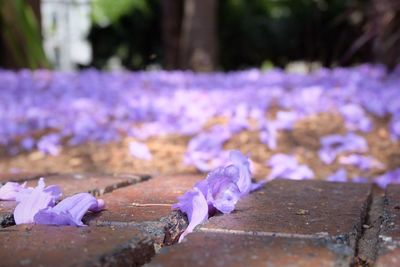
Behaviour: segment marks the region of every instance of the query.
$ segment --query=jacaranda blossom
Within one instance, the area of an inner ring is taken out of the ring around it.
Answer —
[[[0,188],[0,200],[16,200],[16,197],[19,192],[25,189],[26,183],[21,184],[14,182],[8,182],[1,187]]]
[[[139,159],[146,160],[150,160],[152,159],[152,155],[149,149],[145,143],[135,142],[130,142],[129,145],[129,151],[132,156]]]
[[[260,141],[265,144],[267,145],[270,150],[275,150],[277,147],[278,130],[277,127],[274,122],[264,122],[261,128],[261,130],[259,134]]]
[[[390,171],[389,171],[382,175],[377,177],[374,182],[380,186],[382,188],[386,188],[387,186],[388,185],[392,183],[395,184],[399,184],[400,182],[400,168],[397,168],[397,169]]]
[[[57,225],[64,225],[83,226],[82,219],[87,211],[97,212],[104,209],[105,204],[103,200],[98,200],[88,193],[82,193],[76,194],[63,200],[56,205],[55,204],[60,198],[62,194],[60,189],[57,185],[46,186],[43,178],[39,178],[38,185],[34,188],[25,188],[25,184],[20,185],[16,183],[8,183],[7,187],[2,187],[2,200],[6,199],[18,201],[18,203],[14,211],[14,219],[16,224],[24,224],[31,223]]]
[[[38,224],[62,225],[83,226],[82,219],[86,212],[89,211],[97,212],[102,210],[104,207],[104,200],[98,200],[89,193],[80,193],[66,198],[59,203],[53,207],[48,207],[37,212],[34,217],[34,222]]]
[[[359,130],[363,132],[369,132],[372,130],[373,126],[372,122],[365,112],[363,108],[360,106],[356,104],[349,104],[342,106],[339,110],[343,117],[344,118],[347,129],[351,130],[352,131]]]
[[[244,195],[261,187],[265,183],[252,183],[249,159],[238,151],[230,151],[230,160],[232,162],[225,167],[220,167],[212,171],[207,175],[206,179],[197,183],[192,190],[188,191],[182,196],[178,198],[178,203],[173,205],[173,209],[178,209],[187,214],[189,221],[189,227],[181,234],[180,241],[198,225],[206,220],[209,215],[213,215],[217,211],[224,213],[229,213],[233,211],[238,200]]]
[[[329,176],[328,176],[326,180],[328,181],[335,182],[346,182],[347,180],[347,172],[346,170],[341,168]]]
[[[320,141],[322,146],[318,153],[321,160],[326,164],[331,164],[336,158],[340,153],[347,152],[357,152],[362,153],[367,152],[368,148],[367,141],[362,137],[350,132],[345,135],[341,135],[335,134],[322,137]]]
[[[272,169],[268,177],[268,180],[272,180],[278,178],[282,178],[294,180],[313,179],[314,175],[313,171],[306,165],[299,164],[297,160],[294,156],[283,154],[277,154],[273,156],[268,162],[268,166]]]
[[[17,202],[19,202],[14,211],[14,219],[16,224],[33,223],[34,221],[34,217],[39,211],[47,208],[53,206],[56,202],[62,195],[61,191],[59,187],[54,185],[46,187],[45,183],[43,178],[40,178],[36,187],[31,190],[26,191],[22,190],[16,197]]]
[[[188,233],[192,232],[195,227],[205,221],[208,217],[208,205],[205,197],[203,193],[195,186],[193,189],[187,192],[182,196],[178,198],[179,202],[173,205],[172,208],[181,210],[184,213],[186,213],[189,221],[189,224],[187,228],[181,235],[179,239],[179,242],[183,240],[183,239]]]
[[[384,164],[380,162],[376,159],[370,156],[366,156],[355,154],[350,154],[352,155],[343,156],[339,157],[339,163],[345,165],[351,165],[361,170],[369,170],[375,168],[380,169],[384,168]]]

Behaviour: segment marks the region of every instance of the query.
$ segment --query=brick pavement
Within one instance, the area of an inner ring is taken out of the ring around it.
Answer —
[[[389,186],[385,193],[368,184],[351,184],[316,181],[297,181],[277,180],[267,184],[264,188],[241,199],[232,214],[215,216],[200,226],[181,243],[172,246],[187,225],[187,219],[179,212],[171,211],[170,206],[182,194],[203,177],[190,175],[147,177],[124,174],[58,174],[45,176],[47,184],[59,184],[67,195],[86,190],[106,200],[107,209],[96,215],[86,216],[84,221],[90,226],[81,228],[46,226],[10,226],[10,215],[15,204],[11,202],[0,202],[0,218],[6,228],[0,229],[0,254],[1,266],[52,266],[56,261],[58,266],[139,266],[146,262],[150,266],[357,266],[395,266],[399,265],[400,235],[400,186]],[[33,176],[28,179],[33,186],[37,177]],[[22,181],[22,177],[14,178],[10,175],[7,179]]]

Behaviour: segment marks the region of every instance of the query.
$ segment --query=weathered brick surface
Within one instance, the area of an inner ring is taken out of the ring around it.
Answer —
[[[15,208],[17,204],[15,201],[0,201],[0,228],[3,227],[9,226],[10,224],[14,224],[13,222],[13,218],[11,221],[13,211]]]
[[[386,223],[386,228],[382,231],[382,235],[389,237],[394,240],[400,241],[400,185],[389,185],[386,190],[385,195],[386,199],[384,208],[385,210],[385,214],[388,220]]]
[[[300,239],[264,236],[238,235],[214,233],[203,233],[197,232],[188,236],[186,241],[173,247],[165,248],[146,266],[186,266],[190,267],[195,266],[301,266],[349,266],[351,261],[352,251],[348,250],[346,246],[341,247],[324,239]]]
[[[386,220],[383,226],[380,236],[380,243],[379,254],[378,258],[376,262],[376,266],[400,266],[400,185],[391,185],[387,187],[385,194],[386,199],[384,209],[384,215]]]
[[[6,228],[0,230],[0,265],[4,267],[25,266],[40,266],[44,267],[63,266],[140,266],[151,258],[154,254],[154,249],[151,240],[136,229],[120,229],[116,230],[108,227],[98,227],[94,228],[88,227],[63,227],[31,225],[23,225]]]
[[[108,193],[118,188],[137,183],[141,181],[149,179],[149,176],[143,176],[123,174],[119,175],[107,174],[81,173],[72,173],[70,174],[64,174],[44,176],[46,185],[58,185],[62,190],[64,197],[67,196],[82,192],[87,192],[91,193],[96,196],[103,195],[104,193]],[[28,182],[28,186],[36,186],[38,180],[33,180]]]
[[[186,191],[192,187],[195,183],[203,178],[202,176],[184,175],[178,176],[159,176],[138,184],[118,189],[102,197],[107,205],[106,210],[93,216],[86,217],[86,222],[92,225],[97,224],[103,225],[106,224],[113,224],[118,225],[122,223],[134,223],[148,221],[155,221],[160,219],[161,217],[166,216],[171,212],[171,205],[177,201],[177,197],[181,195]]]
[[[320,181],[300,181],[276,180],[268,184],[264,188],[245,197],[239,201],[234,212],[226,215],[213,217],[199,229],[203,231],[213,231],[250,232],[263,235],[285,235],[309,236],[327,235],[342,238],[346,240],[349,236],[354,239],[356,234],[356,230],[360,231],[363,218],[366,212],[367,205],[370,198],[371,186],[367,184],[332,183]]]

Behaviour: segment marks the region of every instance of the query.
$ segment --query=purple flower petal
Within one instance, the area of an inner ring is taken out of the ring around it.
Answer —
[[[397,169],[390,171],[389,171],[382,175],[377,177],[374,181],[377,184],[382,188],[386,188],[388,184],[399,184],[400,182],[400,168],[397,168]]]
[[[98,212],[104,208],[104,201],[98,200],[89,193],[79,193],[63,200],[54,207],[48,207],[47,209],[41,210],[34,216],[34,222],[38,224],[63,225],[83,226],[82,219],[87,211],[91,211]]]
[[[347,180],[347,173],[345,169],[340,169],[326,178],[327,181],[336,182],[346,182]]]
[[[15,182],[7,182],[7,183],[3,185],[0,189],[0,200],[14,200],[15,202],[17,194],[24,189],[25,189],[26,183],[26,182],[22,184],[19,184]]]
[[[265,144],[267,145],[270,150],[275,150],[277,147],[277,138],[278,134],[276,125],[274,123],[270,122],[266,122],[264,126],[262,128],[259,134],[260,141]]]
[[[242,195],[243,194],[247,194],[250,192],[252,181],[251,183],[251,178],[250,163],[248,158],[244,156],[241,152],[236,150],[232,150],[230,153],[230,159],[234,166],[238,169],[239,173],[239,177],[237,181],[235,181],[238,188]]]
[[[50,134],[45,136],[44,136],[38,141],[37,145],[39,150],[46,154],[52,155],[53,156],[57,156],[60,152],[60,142],[61,136],[58,134]]]
[[[365,156],[354,154],[350,155],[344,156],[339,157],[339,163],[341,164],[348,165],[352,165],[360,169],[361,170],[369,170],[375,168],[380,169],[384,168],[384,164],[380,162],[374,158],[369,156]]]
[[[293,126],[296,122],[296,121],[300,119],[300,117],[298,113],[291,111],[279,111],[276,116],[276,119],[275,124],[277,128],[277,129],[290,130],[294,127]]]
[[[240,197],[241,193],[236,183],[239,177],[239,172],[236,167],[231,165],[225,168],[219,168],[213,171],[208,174],[206,179],[208,184],[207,202],[211,204],[215,208],[223,213],[229,213],[234,210],[236,204]]]
[[[184,213],[186,213],[189,221],[189,224],[187,228],[181,235],[178,242],[181,242],[185,236],[193,231],[195,227],[205,221],[208,217],[208,205],[205,197],[201,191],[195,186],[193,189],[187,192],[182,196],[178,198],[178,203],[174,204],[172,208],[176,209],[180,209]]]
[[[322,137],[320,141],[322,146],[318,153],[321,160],[326,164],[331,164],[336,158],[340,153],[347,152],[356,152],[363,153],[368,150],[368,146],[367,142],[364,138],[353,133],[349,133],[346,135],[330,135]]]
[[[394,115],[396,116],[393,116],[389,124],[389,128],[391,139],[394,141],[398,141],[400,138],[400,116],[398,115]]]
[[[272,180],[278,178],[283,178],[295,180],[310,179],[314,178],[314,173],[308,166],[304,165],[300,165],[295,157],[290,155],[280,154],[275,154],[268,162],[268,164],[272,169],[268,177],[268,180]]]
[[[145,143],[134,142],[130,142],[129,145],[129,151],[132,156],[139,159],[146,160],[152,160],[152,155],[150,151]]]
[[[365,132],[369,132],[371,131],[373,127],[372,122],[365,113],[363,109],[363,108],[356,104],[349,104],[345,105],[340,108],[340,112],[344,118],[346,123],[346,127],[350,130],[359,130]]]
[[[45,187],[44,179],[40,178],[37,186],[33,189],[29,191],[22,191],[22,193],[17,195],[17,200],[19,203],[16,207],[14,211],[14,217],[16,224],[33,223],[34,216],[41,210],[45,209],[54,205],[56,201],[61,197],[61,189],[57,186],[53,186]]]

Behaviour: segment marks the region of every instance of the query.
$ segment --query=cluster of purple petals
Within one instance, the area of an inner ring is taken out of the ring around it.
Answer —
[[[68,197],[57,203],[62,195],[61,190],[57,185],[46,186],[42,177],[35,188],[26,188],[26,183],[20,184],[13,182],[8,182],[0,188],[0,200],[15,201],[18,203],[13,213],[16,224],[30,224],[28,223],[55,225],[62,225],[83,226],[82,219],[87,211],[98,212],[104,208],[104,200],[98,200],[88,193],[81,193]]]
[[[377,184],[381,187],[384,188],[386,188],[386,186],[392,183],[395,184],[399,184],[400,182],[400,168],[399,168],[389,171],[382,175],[377,177],[374,181]]]
[[[368,179],[364,177],[359,177],[361,176],[351,178],[351,181],[347,175],[347,171],[345,169],[341,168],[327,177],[326,180],[332,182],[346,182],[350,181],[356,183],[367,183],[368,181]]]
[[[113,141],[128,135],[139,139],[168,134],[178,134],[190,136],[195,139],[204,132],[203,126],[214,116],[224,116],[229,118],[226,128],[231,134],[251,128],[250,120],[257,120],[262,132],[260,138],[271,150],[275,147],[277,130],[290,130],[297,119],[314,113],[339,110],[350,130],[369,131],[373,125],[367,115],[382,116],[391,115],[395,118],[399,116],[400,108],[398,100],[399,69],[389,75],[382,66],[364,65],[354,68],[321,69],[309,74],[287,73],[277,69],[266,72],[255,70],[225,73],[196,74],[191,72],[100,72],[95,70],[67,73],[42,70],[17,72],[0,70],[0,122],[0,144],[6,145],[11,153],[17,153],[22,150],[38,149],[53,156],[60,152],[60,142],[75,145],[90,141],[103,142]],[[273,105],[282,110],[272,122],[266,123],[264,115]],[[390,130],[394,138],[398,137],[397,120],[393,119]],[[216,131],[210,131],[216,137],[226,134]],[[37,133],[50,132],[50,134],[38,138]],[[188,155],[198,152],[188,149]],[[197,161],[193,160],[191,164],[197,165]]]
[[[376,159],[370,156],[366,156],[355,154],[350,154],[352,155],[340,156],[338,162],[343,165],[350,165],[355,167],[361,170],[366,171],[376,168],[377,169],[381,169],[385,168],[384,164],[379,161]]]
[[[270,173],[267,179],[271,180],[279,178],[282,178],[294,180],[301,180],[310,179],[314,178],[314,174],[312,170],[306,165],[299,164],[299,163],[295,157],[291,155],[281,154],[276,154],[272,156],[268,162],[268,165],[271,169]]]
[[[243,155],[238,151],[232,150],[229,154],[229,164],[224,167],[219,167],[210,172],[205,179],[199,182],[190,190],[182,196],[178,198],[178,203],[173,205],[173,209],[178,209],[187,214],[189,220],[189,224],[187,228],[180,237],[180,241],[198,225],[214,214],[218,211],[224,213],[229,213],[233,211],[237,202],[241,197],[262,186],[264,183],[252,183],[251,178],[250,163],[248,158]]]
[[[358,130],[364,132],[369,132],[373,129],[373,125],[371,120],[367,115],[363,108],[360,105],[356,104],[348,104],[343,106],[339,108],[339,110],[345,121],[347,129],[351,131],[355,131]]]
[[[278,136],[281,131],[291,131],[298,120],[320,112],[338,112],[343,118],[349,133],[341,136],[335,135],[322,138],[319,156],[325,164],[332,164],[341,153],[365,153],[368,149],[366,141],[356,133],[371,131],[374,127],[372,117],[389,118],[388,130],[394,142],[400,138],[400,92],[398,88],[400,81],[400,67],[389,73],[384,67],[377,65],[363,65],[351,68],[320,69],[308,74],[289,73],[276,69],[265,72],[256,69],[238,72],[198,74],[186,71],[120,72],[102,72],[95,70],[68,73],[44,70],[32,71],[25,70],[17,72],[0,69],[0,145],[6,147],[12,155],[24,151],[38,150],[49,155],[58,155],[65,144],[73,146],[88,142],[110,142],[128,136],[140,141],[131,143],[128,148],[131,156],[148,161],[152,158],[149,149],[141,142],[153,136],[179,134],[190,138],[184,159],[185,163],[205,172],[222,165],[229,160],[228,152],[224,150],[224,144],[234,135],[242,131],[258,131],[260,140],[270,151],[278,148]],[[207,123],[215,117],[225,117],[227,121],[209,128]],[[365,160],[356,159],[354,165],[361,169],[370,168]],[[266,112],[278,109],[275,117],[266,119]],[[310,177],[310,173],[303,167],[300,176]],[[299,175],[294,171],[293,177]]]
[[[368,151],[368,144],[366,140],[361,136],[355,134],[351,132],[344,135],[335,134],[322,137],[320,141],[321,147],[318,153],[320,158],[325,164],[329,164],[333,163],[338,155],[342,153],[349,152],[356,152],[363,153]]]

